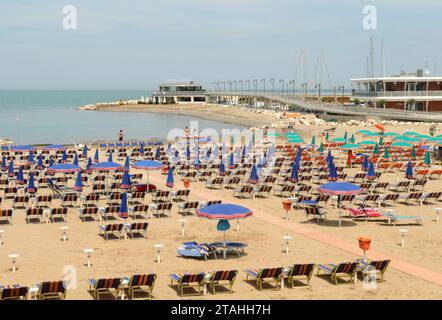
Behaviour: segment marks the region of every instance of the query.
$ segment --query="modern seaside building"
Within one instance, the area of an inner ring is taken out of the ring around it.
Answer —
[[[358,99],[365,102],[372,107],[417,111],[442,112],[442,77],[429,76],[429,73],[418,69],[416,73],[408,74],[403,72],[399,75],[388,77],[378,77],[351,79],[353,88],[352,95],[354,99]]]
[[[159,86],[159,91],[154,92],[152,96],[152,102],[158,104],[165,103],[163,104],[174,103],[202,103],[206,102],[206,92],[202,86],[193,82],[192,80],[188,82],[164,83]]]

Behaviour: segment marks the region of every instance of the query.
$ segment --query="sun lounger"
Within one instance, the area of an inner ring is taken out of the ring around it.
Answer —
[[[358,266],[358,262],[346,262],[348,263],[332,264],[321,264],[317,265],[317,276],[322,271],[331,276],[332,281],[337,285],[339,279],[343,276],[349,277],[349,282],[351,283],[355,281]]]
[[[150,204],[151,215],[153,218],[153,215],[157,215],[158,216],[162,215],[171,216],[171,210],[173,205],[172,202],[168,202],[164,203]]]
[[[418,216],[414,216],[398,215],[393,214],[389,213],[384,213],[383,216],[385,216],[388,220],[388,224],[393,224],[393,226],[395,226],[397,222],[411,220],[416,222],[414,223],[421,225],[423,224],[422,217]]]
[[[19,208],[27,208],[29,203],[29,196],[15,196],[13,200],[13,202],[12,206],[14,209]]]
[[[358,272],[359,271],[362,273],[363,277],[368,276],[366,275],[376,274],[376,280],[380,282],[384,282],[384,274],[388,267],[391,261],[392,260],[385,260],[373,261],[361,259],[357,261],[359,262],[358,268]],[[377,275],[379,275],[380,279],[377,278]]]
[[[145,298],[136,298],[139,299],[152,299],[152,294],[157,276],[154,272],[150,274],[142,274],[132,275],[130,278],[125,276],[124,281],[128,283],[127,287],[129,295],[132,300],[135,300],[135,294],[144,294],[148,296]]]
[[[423,194],[420,200],[422,205],[424,203],[430,204],[428,203],[437,203],[437,202],[442,200],[442,192],[429,192],[431,193],[427,193]]]
[[[223,287],[227,285],[229,288],[229,293],[233,293],[233,292],[232,288],[239,270],[227,270],[225,271],[217,271],[213,273],[212,274],[209,281],[209,284],[212,290],[212,294],[216,294],[216,287]]]
[[[326,219],[326,212],[322,210],[315,206],[308,206],[310,207],[305,207],[306,218],[307,220],[309,219],[309,215],[313,215],[313,217],[317,219],[317,221],[318,225],[321,219],[323,220]]]
[[[43,218],[43,209],[41,208],[27,208],[26,211],[25,217],[26,223],[30,223],[30,220],[33,219],[38,219],[41,224]]]
[[[423,195],[423,192],[413,192],[405,195],[401,195],[398,200],[398,202],[404,203],[408,205],[410,205],[410,202],[414,201],[416,203],[421,204],[421,201],[420,201]]]
[[[262,288],[263,284],[270,284],[274,283],[273,289],[277,290],[281,289],[281,281],[283,268],[280,267],[276,268],[268,268],[257,270],[252,269],[244,270],[246,274],[246,281],[248,281],[250,277],[255,281],[260,291]]]
[[[185,295],[184,294],[184,289],[189,288],[196,288],[197,290],[197,295],[201,295],[202,293],[203,283],[205,280],[206,273],[202,272],[199,273],[193,274],[170,274],[169,276],[171,280],[171,284],[172,286],[174,282],[177,282],[177,288],[180,295],[181,296]]]
[[[239,242],[211,242],[210,245],[215,247],[216,248],[220,251],[226,250],[226,253],[231,253],[236,254],[240,256],[245,254],[245,249],[247,246],[247,244]]]
[[[121,278],[101,278],[99,279],[89,279],[88,281],[90,290],[93,294],[95,299],[99,300],[100,299],[100,295],[106,294],[108,295],[114,293],[115,299],[115,300],[118,298],[121,281]]]
[[[124,224],[107,224],[109,225],[105,225],[99,226],[100,234],[101,235],[103,236],[105,240],[108,240],[109,233],[110,234],[117,236],[118,239],[121,239],[122,234],[124,230]]]
[[[14,285],[12,286],[0,286],[0,300],[27,300],[29,289],[27,286]]]
[[[255,197],[263,198],[266,196],[264,195],[269,196],[272,189],[272,186],[268,185],[261,185],[258,187],[253,189],[252,196]]]
[[[12,221],[13,209],[0,209],[0,221],[6,221],[10,224],[12,224]]]
[[[57,208],[52,208],[50,212],[50,218],[53,224],[55,220],[55,218],[62,218],[65,222],[67,218],[68,207],[59,207]]]
[[[186,201],[187,201],[189,197],[190,191],[189,189],[181,189],[183,190],[172,191],[172,195],[171,197],[173,201],[181,202]]]
[[[149,223],[145,222],[139,222],[135,223],[129,224],[131,225],[127,227],[127,233],[133,240],[134,234],[143,234],[145,238],[146,237]]]
[[[39,290],[37,294],[37,299],[39,300],[52,299],[58,299],[65,300],[67,291],[65,283],[62,281],[51,281],[49,282],[43,282],[38,285]]]
[[[315,264],[296,264],[284,271],[284,277],[287,277],[289,283],[291,284],[292,288],[295,288],[295,281],[299,280],[299,278],[304,279],[306,280],[306,284],[304,286],[310,287],[310,285],[309,284],[315,268]]]
[[[77,206],[78,196],[79,195],[73,194],[68,194],[61,197],[61,206],[64,207],[75,207]]]
[[[138,191],[129,195],[128,199],[128,203],[132,205],[142,205],[146,202],[145,201],[146,192],[142,192]]]
[[[243,198],[250,198],[253,196],[253,192],[254,188],[250,186],[243,186],[234,191],[234,197]]]
[[[199,202],[197,201],[186,201],[188,202],[183,202],[178,204],[178,213],[184,215],[184,217],[187,213],[191,214],[195,214],[195,212],[198,208],[199,206]]]
[[[148,217],[149,207],[149,205],[142,204],[138,204],[136,205],[135,205],[131,208],[129,208],[129,213],[128,213],[131,218],[135,219],[135,217],[139,217],[146,218]]]
[[[84,223],[86,217],[93,217],[95,220],[98,216],[99,208],[95,207],[86,207],[80,209],[80,217]]]
[[[199,258],[203,258],[206,260],[211,255],[213,255],[217,260],[217,248],[211,244],[205,243],[203,243],[199,244],[195,242],[185,242],[184,241],[183,246],[177,248],[177,252],[179,256],[186,257]]]

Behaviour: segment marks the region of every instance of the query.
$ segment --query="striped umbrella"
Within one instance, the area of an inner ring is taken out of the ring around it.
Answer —
[[[77,174],[77,176],[74,189],[77,191],[81,192],[83,191],[82,174],[80,169]]]
[[[129,174],[128,170],[124,170],[124,171],[121,184],[120,183],[120,188],[123,189],[130,189],[131,187],[131,183]]]
[[[254,164],[251,169],[250,177],[248,181],[249,183],[254,184],[258,184],[259,182],[259,178],[257,170],[257,168]]]

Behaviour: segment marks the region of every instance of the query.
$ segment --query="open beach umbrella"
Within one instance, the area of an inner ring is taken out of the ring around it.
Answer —
[[[64,150],[66,149],[65,146],[61,145],[49,145],[45,147],[44,146],[43,150],[48,151],[55,151]]]
[[[129,171],[130,169],[130,160],[129,156],[126,156],[125,162],[124,166],[125,170]]]
[[[364,135],[369,134],[370,134],[373,132],[369,130],[358,130],[357,133],[360,134]]]
[[[411,161],[408,161],[406,169],[405,176],[408,179],[413,179],[413,167]]]
[[[1,166],[1,170],[5,170],[7,169],[6,156],[3,156],[2,159],[1,164],[0,168]]]
[[[363,161],[362,164],[362,170],[364,171],[368,171],[369,164],[369,160],[368,155],[364,155]]]
[[[383,134],[385,135],[383,136],[388,137],[393,137],[398,136],[401,134],[394,132],[388,132]]]
[[[339,142],[337,143],[345,142],[343,143],[347,142],[347,139],[346,138],[335,138],[330,141],[335,142]]]
[[[411,143],[402,141],[396,141],[398,142],[393,142],[391,145],[391,147],[400,148],[411,148],[413,145]]]
[[[121,171],[125,168],[120,164],[112,162],[101,162],[91,166],[91,169],[94,171],[100,171],[104,172],[115,171]]]
[[[27,162],[32,164],[36,162],[35,161],[34,156],[32,152],[29,152],[29,156],[28,157]]]
[[[112,163],[113,161],[113,153],[112,152],[113,151],[109,152],[109,154],[107,162],[108,162]]]
[[[57,164],[59,165],[54,165],[49,167],[48,170],[48,172],[53,173],[73,173],[78,171],[82,169],[78,165],[70,164]]]
[[[425,155],[424,162],[427,166],[430,166],[431,162],[431,156],[430,151],[426,151]]]
[[[345,144],[339,147],[340,149],[345,150],[353,150],[358,149],[360,148],[359,144],[350,143],[346,143],[348,144]]]
[[[169,168],[168,171],[166,185],[168,187],[173,188],[174,184],[174,180],[173,169],[171,168]]]
[[[298,167],[296,162],[295,161],[292,167],[290,181],[293,183],[297,183],[299,179],[298,174]]]
[[[253,184],[257,184],[259,182],[259,178],[257,170],[257,168],[253,163],[251,170],[250,177],[248,181],[249,183]]]
[[[120,218],[127,219],[128,217],[128,211],[127,196],[127,192],[123,193],[121,202],[119,210],[119,214],[118,212]]]
[[[76,180],[75,184],[74,189],[79,192],[81,192],[83,191],[82,174],[80,169],[77,174]]]
[[[78,156],[76,153],[73,160],[73,163],[74,165],[78,165]]]
[[[37,169],[42,170],[44,167],[42,154],[41,153],[38,157]]]
[[[244,219],[253,215],[251,210],[245,207],[239,205],[233,204],[215,204],[213,205],[207,206],[197,210],[195,214],[199,217],[205,218],[213,220],[220,220],[217,226],[217,230],[224,232],[224,246],[226,246],[226,231],[231,227],[227,220],[233,220]],[[226,250],[224,250],[224,260],[226,257]],[[226,222],[221,222],[223,220]]]
[[[376,175],[375,170],[374,163],[370,163],[369,166],[368,171],[366,177],[366,179],[370,180],[374,180],[376,179]]]
[[[374,145],[378,144],[374,141],[366,140],[359,143],[361,145]]]
[[[15,179],[16,184],[22,184],[24,183],[23,168],[24,167],[20,166],[17,174],[16,181]]]
[[[162,162],[154,160],[144,160],[136,162],[131,166],[136,169],[146,170],[147,176],[146,175],[148,187],[149,185],[149,172],[153,170],[161,170],[164,166],[164,164]]]
[[[99,151],[100,150],[96,149],[94,157],[94,163],[99,163]]]
[[[339,227],[341,227],[341,208],[340,203],[341,199],[341,195],[349,195],[358,194],[362,192],[363,190],[360,186],[347,182],[332,182],[323,185],[319,187],[318,191],[321,193],[331,195],[337,195],[338,197],[339,219]]]
[[[37,191],[35,187],[34,174],[31,172],[29,175],[28,187],[27,187],[26,191],[29,193],[35,193]]]
[[[32,146],[28,145],[16,145],[11,147],[11,150],[15,152],[31,152],[35,150],[36,150],[36,148]]]
[[[120,188],[123,189],[130,189],[131,187],[131,182],[128,170],[125,169],[123,174],[122,181],[120,185]]]
[[[14,177],[14,161],[12,160],[11,159],[9,163],[8,176],[10,177]]]

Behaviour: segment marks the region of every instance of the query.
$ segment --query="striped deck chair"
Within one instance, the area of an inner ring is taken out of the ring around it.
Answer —
[[[299,278],[304,279],[306,280],[306,284],[304,286],[310,287],[310,285],[309,284],[314,271],[316,265],[314,264],[295,264],[286,272],[284,272],[284,276],[288,277],[288,282],[291,284],[292,288],[295,288],[295,281],[299,281]]]
[[[319,275],[320,271],[324,271],[326,274],[331,275],[331,278],[337,286],[339,284],[337,280],[342,279],[342,276],[345,276],[349,278],[349,283],[354,283],[356,279],[356,275],[358,268],[359,262],[345,262],[347,263],[333,264],[321,264],[317,265],[317,275]]]
[[[277,290],[281,289],[281,280],[283,268],[279,267],[277,268],[266,268],[258,270],[249,269],[244,271],[246,274],[246,281],[249,281],[249,276],[253,278],[257,285],[260,291],[262,288],[262,284],[270,284],[274,283],[273,289]]]
[[[138,222],[136,223],[132,223],[128,228],[127,233],[133,240],[134,234],[143,234],[145,238],[147,236],[147,232],[149,223],[145,222]]]
[[[354,183],[361,182],[365,179],[366,175],[365,171],[364,173],[358,173],[353,176],[348,177],[348,181]]]
[[[238,189],[234,190],[234,197],[243,198],[250,198],[253,196],[253,192],[254,188],[250,186],[243,186]]]
[[[272,189],[272,186],[268,185],[262,185],[258,187],[253,189],[253,191],[252,196],[255,197],[264,198],[266,194],[268,196],[269,196]]]
[[[274,184],[276,182],[276,178],[272,176],[266,176],[263,182],[263,184],[267,185],[272,184]]]
[[[114,293],[115,300],[118,298],[120,287],[121,282],[122,278],[101,278],[97,279],[90,279],[88,280],[89,286],[89,291],[91,291],[94,297],[94,299],[98,300],[100,299],[100,295],[108,295]]]
[[[213,273],[212,274],[210,278],[210,285],[213,294],[216,294],[216,287],[223,287],[227,285],[229,288],[229,293],[233,293],[233,292],[232,288],[239,270],[234,270],[226,271],[228,270],[224,271],[217,271]]]
[[[194,274],[170,274],[169,277],[171,280],[171,287],[176,281],[177,283],[177,289],[180,295],[180,296],[184,296],[184,289],[189,288],[196,288],[197,290],[197,295],[201,295],[202,291],[203,283],[205,279],[206,273],[202,272]]]
[[[122,239],[121,238],[124,226],[124,224],[107,224],[109,225],[105,225],[99,226],[100,234],[101,235],[103,236],[105,240],[106,240],[110,239],[108,238],[110,234],[117,236],[118,239]]]
[[[385,281],[384,280],[384,274],[388,267],[391,261],[392,260],[381,260],[375,261],[365,260],[361,259],[360,261],[359,259],[358,271],[360,271],[364,277],[371,274],[375,273],[376,275],[376,281],[381,282]],[[377,276],[378,274],[380,277],[380,280]]]
[[[209,171],[200,171],[198,179],[200,180],[198,181],[207,181],[212,176],[213,172]]]
[[[84,197],[82,197],[81,206],[83,208],[91,208],[98,207],[99,205],[100,195],[96,193],[92,193],[90,194],[89,194]]]
[[[215,189],[221,189],[223,188],[223,184],[224,180],[222,177],[218,177],[211,180],[206,181],[206,185],[205,186],[206,188]]]
[[[66,221],[67,217],[68,208],[64,207],[60,207],[56,208],[52,208],[50,212],[50,218],[53,224],[55,220],[55,218],[60,218],[64,220],[62,221]]]
[[[200,201],[199,204],[199,208],[202,208],[210,205],[217,204],[221,204],[222,202],[222,200],[209,200],[211,201],[203,202],[205,201]]]
[[[437,202],[442,200],[442,192],[429,192],[431,193],[427,193],[423,194],[423,195],[420,201],[421,201],[421,204],[426,203],[428,204],[433,203],[437,203]]]
[[[228,189],[231,189],[238,185],[241,181],[241,178],[236,176],[227,180],[224,187]]]
[[[405,195],[401,195],[398,200],[398,202],[404,203],[408,205],[410,205],[413,200],[416,204],[417,203],[421,204],[421,199],[423,195],[423,192],[413,192]]]
[[[317,221],[318,225],[321,219],[323,220],[326,219],[326,212],[322,210],[315,206],[311,206],[313,207],[305,207],[306,218],[307,220],[309,219],[309,215],[313,215],[313,217],[317,219]]]
[[[52,299],[59,299],[63,300],[66,298],[67,290],[64,282],[62,281],[52,281],[48,282],[41,282],[38,286],[39,290],[37,295],[37,299],[39,300]]]
[[[35,200],[35,207],[42,208],[51,208],[52,206],[52,196],[50,195],[39,195]]]
[[[156,279],[158,274],[152,273],[150,274],[142,274],[132,275],[130,278],[125,276],[124,280],[128,282],[127,288],[130,298],[135,301],[135,294],[147,294],[147,298],[136,298],[139,299],[152,299],[153,295],[152,295]]]
[[[153,215],[165,215],[170,217],[171,213],[172,206],[172,202],[166,202],[162,203],[152,204],[150,205],[151,213],[151,217],[153,217]]]
[[[132,219],[135,219],[137,217],[147,218],[149,210],[149,205],[141,204],[137,204],[130,208],[129,209],[129,217],[130,215]]]
[[[39,178],[37,184],[38,188],[46,188],[50,187],[48,185],[48,179],[46,178]]]
[[[401,181],[399,182],[394,184],[390,184],[390,185],[389,189],[393,191],[399,192],[403,191],[407,191],[409,188],[411,184],[411,182],[409,181]]]
[[[390,194],[381,194],[378,200],[378,206],[380,207],[381,205],[386,206],[390,203],[391,206],[394,206],[397,200],[399,199],[400,195],[399,193],[394,193]]]
[[[107,221],[109,217],[111,217],[116,218],[118,215],[120,207],[119,205],[112,205],[114,206],[110,206],[103,208],[105,209],[101,208],[101,214],[103,218]],[[100,211],[100,207],[99,210]]]
[[[188,189],[184,189],[180,190],[177,190],[172,192],[171,197],[172,201],[182,202],[188,200],[190,194],[190,190]]]
[[[188,202],[183,202],[178,204],[178,213],[184,215],[184,217],[187,213],[191,214],[195,214],[196,208],[197,210],[199,206],[199,202],[197,201],[186,201]]]
[[[133,193],[128,198],[128,200],[129,204],[136,205],[141,205],[145,203],[145,200],[146,192],[138,191]]]
[[[9,223],[10,224],[12,224],[12,219],[13,209],[0,209],[0,221],[5,221]]]
[[[41,224],[43,217],[43,209],[41,208],[27,208],[25,217],[26,223],[30,223],[30,220],[33,219],[38,219],[40,222]]]
[[[0,286],[0,300],[27,300],[29,289],[27,286],[14,285],[12,286]]]
[[[29,196],[15,196],[13,200],[13,202],[12,206],[14,209],[19,208],[25,208],[28,206],[29,200],[30,199]]]
[[[94,184],[92,188],[92,192],[98,194],[104,194],[106,188],[104,184]]]
[[[300,195],[294,198],[289,198],[292,202],[292,206],[299,210],[301,207],[305,207],[307,204],[305,203],[312,201],[312,197],[310,196],[304,195]]]
[[[429,179],[434,180],[440,179],[442,176],[442,170],[432,170],[429,175]]]
[[[158,203],[166,202],[169,201],[170,197],[170,191],[158,190],[152,194],[152,201]]]
[[[355,203],[363,204],[364,205],[369,202],[376,203],[378,200],[380,196],[379,194],[370,194],[366,195],[356,196],[355,201]]]
[[[88,217],[96,217],[94,218],[95,220],[98,216],[99,209],[96,207],[85,207],[80,209],[80,218],[81,218],[83,222],[85,222],[85,218]]]
[[[312,183],[317,184],[321,184],[328,179],[328,174],[319,174],[315,176],[313,176]]]
[[[119,205],[121,202],[123,195],[122,193],[114,192],[108,196],[106,200],[106,204],[110,206]]]
[[[78,196],[79,195],[73,194],[68,194],[61,197],[61,206],[64,207],[75,207],[77,206]]]
[[[389,183],[387,182],[378,182],[380,183],[376,183],[371,190],[375,193],[381,194],[385,193],[389,185]]]
[[[421,179],[413,182],[410,186],[410,190],[419,191],[417,190],[423,191],[426,184],[427,184],[428,180],[426,179]]]
[[[283,197],[287,196],[291,196],[292,194],[295,190],[295,186],[293,185],[285,185],[279,188],[275,188],[274,191],[274,195],[276,196]]]

